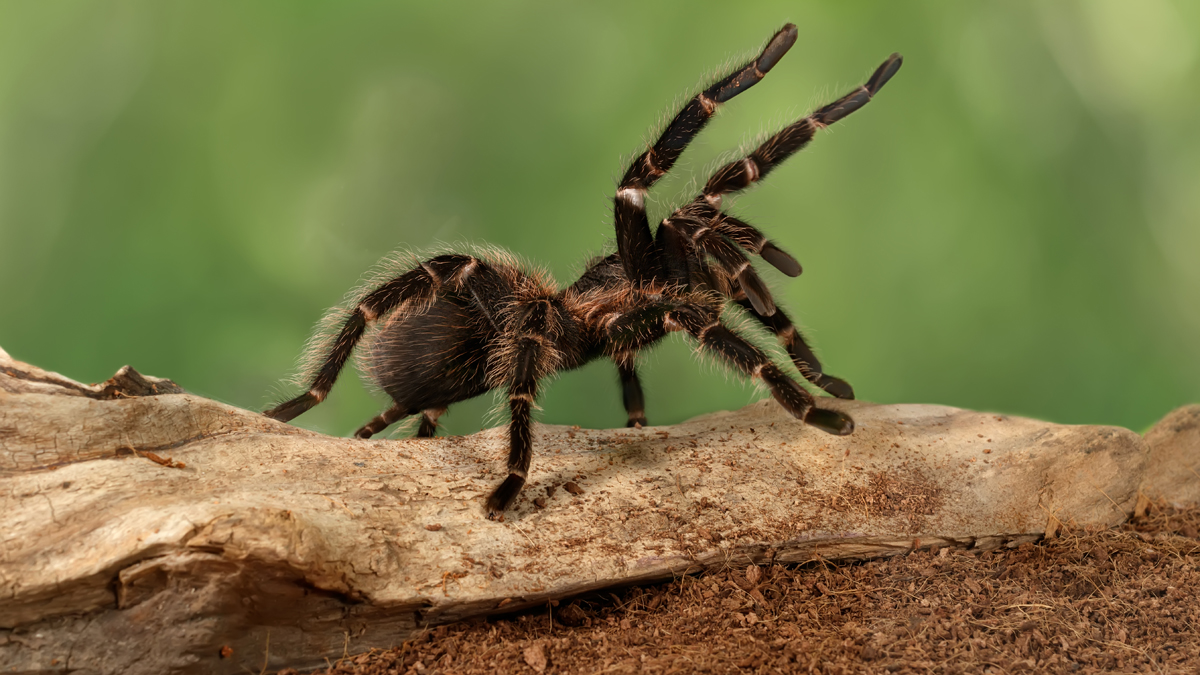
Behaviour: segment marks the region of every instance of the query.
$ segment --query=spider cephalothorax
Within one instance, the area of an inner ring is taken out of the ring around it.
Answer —
[[[721,210],[722,196],[753,184],[810,141],[816,131],[862,107],[899,69],[902,57],[893,53],[860,88],[775,133],[747,156],[722,166],[706,183],[700,195],[667,217],[652,234],[645,209],[646,191],[671,168],[720,105],[760,81],[796,41],[797,29],[789,23],[773,36],[758,57],[689,99],[652,146],[634,159],[618,185],[614,202],[617,252],[592,262],[576,283],[560,290],[545,274],[524,271],[510,257],[497,253],[447,253],[410,265],[408,270],[365,290],[344,311],[341,328],[323,347],[306,392],[264,413],[287,422],[323,400],[370,324],[375,326],[365,345],[366,370],[395,403],[356,432],[358,438],[368,438],[404,417],[421,414],[418,436],[433,436],[438,418],[450,405],[498,388],[507,388],[510,414],[508,476],[487,500],[488,517],[498,517],[511,505],[526,481],[532,454],[531,413],[541,379],[599,358],[612,359],[618,368],[629,426],[646,425],[643,396],[635,365],[637,354],[673,331],[687,332],[700,347],[747,376],[758,378],[791,415],[828,433],[843,435],[853,432],[853,421],[843,413],[818,407],[810,394],[759,350],[720,321],[725,304],[733,301],[779,338],[805,379],[836,397],[854,398],[850,385],[823,372],[820,363],[787,316],[777,308],[746,254],[755,254],[790,277],[800,275],[800,265],[753,226]]]

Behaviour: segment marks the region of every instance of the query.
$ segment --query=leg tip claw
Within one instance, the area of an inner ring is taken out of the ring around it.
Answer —
[[[804,421],[808,424],[828,433],[835,435],[844,436],[853,433],[855,425],[850,417],[842,413],[827,409],[811,408],[805,416]]]
[[[824,391],[837,398],[851,400],[855,398],[854,390],[851,385],[842,379],[826,375],[823,375],[818,384]]]
[[[319,401],[311,392],[307,392],[296,397],[262,413],[266,417],[283,422],[288,422],[315,406]]]
[[[489,497],[486,503],[487,516],[489,520],[504,522],[504,513],[512,504],[520,492],[525,482],[525,478],[516,474],[509,474],[507,478],[503,481]]]

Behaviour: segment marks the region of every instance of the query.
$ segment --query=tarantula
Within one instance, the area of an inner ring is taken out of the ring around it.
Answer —
[[[722,166],[709,178],[700,195],[665,218],[652,235],[645,206],[646,191],[670,169],[720,105],[759,82],[797,40],[796,26],[788,23],[771,38],[756,58],[695,95],[680,109],[654,144],[635,158],[619,182],[613,203],[617,252],[592,261],[577,282],[561,290],[544,273],[523,271],[508,255],[495,253],[437,255],[366,291],[341,313],[341,330],[326,341],[306,392],[263,413],[276,420],[289,421],[322,401],[369,326],[376,325],[366,341],[366,370],[395,403],[355,432],[358,438],[369,438],[404,417],[421,414],[418,437],[434,436],[438,417],[451,405],[497,388],[507,388],[510,409],[508,475],[486,500],[488,518],[497,519],[513,503],[527,479],[532,453],[531,413],[541,379],[600,358],[611,358],[618,369],[629,426],[646,425],[643,395],[635,365],[637,354],[673,331],[685,331],[704,349],[748,376],[759,378],[789,414],[823,431],[841,436],[853,432],[853,420],[843,413],[817,407],[813,396],[719,318],[729,301],[737,304],[779,338],[803,377],[836,398],[854,398],[850,384],[828,374],[785,313],[779,310],[746,254],[756,254],[788,276],[799,276],[802,266],[750,224],[721,210],[722,196],[753,185],[809,142],[816,132],[864,106],[901,67],[901,55],[893,53],[861,87],[775,133],[745,157]]]

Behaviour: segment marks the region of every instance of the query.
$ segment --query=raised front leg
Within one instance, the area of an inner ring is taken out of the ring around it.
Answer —
[[[810,142],[818,130],[837,122],[868,103],[901,67],[903,58],[894,53],[877,68],[867,82],[836,101],[791,124],[765,140],[752,152],[719,168],[706,182],[700,195],[663,221],[658,238],[681,242],[675,247],[664,246],[664,269],[677,270],[685,264],[672,258],[697,252],[714,258],[727,276],[735,280],[758,313],[769,316],[776,310],[769,292],[753,270],[748,259],[739,252],[730,251],[730,240],[747,251],[756,254],[789,276],[797,276],[802,272],[799,263],[750,224],[720,212],[723,196],[743,189],[759,181]]]
[[[634,159],[620,181],[614,201],[614,214],[618,252],[628,278],[636,284],[660,279],[662,274],[645,210],[645,197],[651,186],[671,169],[688,145],[705,126],[720,105],[759,82],[794,44],[798,33],[794,24],[787,24],[771,39],[757,58],[695,95],[674,117],[653,146]]]

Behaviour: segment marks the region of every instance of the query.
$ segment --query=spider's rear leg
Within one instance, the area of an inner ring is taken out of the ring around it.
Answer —
[[[360,439],[368,439],[382,431],[387,427],[399,420],[412,414],[409,410],[397,404],[392,406],[357,430],[354,435]]]
[[[783,311],[777,309],[775,313],[769,316],[759,313],[747,299],[736,301],[765,327],[775,334],[781,343],[786,349],[800,373],[809,381],[835,397],[843,399],[855,399],[854,392],[850,384],[839,378],[824,374],[822,365],[805,340],[803,336]]]
[[[357,430],[354,434],[356,438],[368,439],[379,433],[396,422],[415,413],[397,403],[374,418]],[[418,430],[415,437],[420,438],[430,438],[436,436],[437,420],[445,412],[447,408],[435,408],[422,411]]]
[[[367,324],[367,317],[361,307],[356,307],[338,335],[331,350],[307,391],[264,412],[265,416],[284,422],[288,422],[324,400],[345,363],[362,336]]]
[[[476,269],[485,265],[470,255],[449,254],[436,257],[422,263],[417,267],[383,284],[366,295],[353,309],[333,342],[333,346],[323,360],[307,391],[264,412],[265,416],[281,421],[287,422],[317,405],[327,396],[342,369],[365,332],[366,326],[389,312],[406,305],[421,305],[432,300],[443,283],[448,282],[453,286],[461,283]]]

